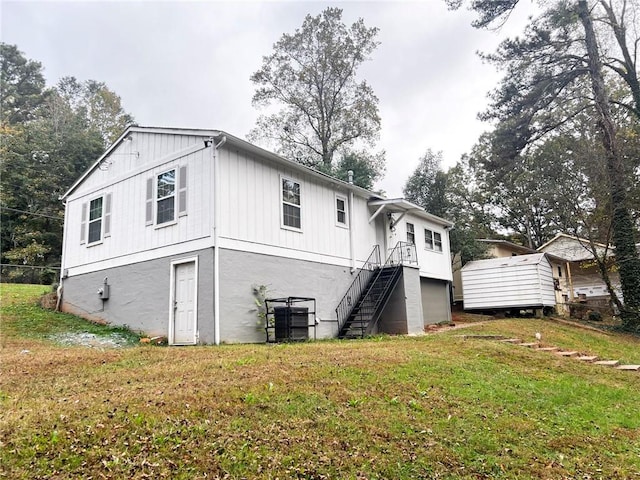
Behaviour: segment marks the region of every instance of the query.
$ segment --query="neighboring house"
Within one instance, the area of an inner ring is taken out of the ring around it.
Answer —
[[[551,263],[544,252],[529,254],[501,257],[468,262],[461,270],[464,293],[464,311],[473,310],[485,311],[506,310],[533,309],[541,312],[546,309],[552,309],[556,307],[555,283]]]
[[[609,299],[609,294],[601,276],[588,240],[561,233],[540,247],[538,251],[552,254],[563,259],[565,263],[565,269],[567,273],[562,279],[561,286],[567,301],[572,301],[580,299],[595,302]],[[594,245],[599,258],[608,258],[612,262],[616,250],[613,246],[596,243]],[[621,296],[621,287],[618,271],[609,271],[609,277],[613,287]]]
[[[390,199],[320,173],[262,149],[219,130],[134,127],[129,128],[64,195],[65,217],[61,286],[63,309],[91,319],[121,325],[153,335],[167,336],[170,344],[265,342],[265,330],[259,326],[253,290],[262,285],[270,298],[302,297],[315,299],[315,327],[309,327],[309,337],[353,336],[358,332],[418,333],[425,325],[450,319],[448,291],[452,279],[448,230],[453,223],[430,214],[404,199]]]
[[[533,254],[538,252],[536,250],[504,240],[488,239],[481,239],[476,240],[486,245],[486,255],[487,259],[510,257]],[[547,259],[551,267],[555,286],[556,309],[560,313],[564,313],[566,309],[564,305],[566,302],[563,296],[566,292],[562,291],[562,279],[566,277],[563,260],[554,255],[547,255]],[[465,298],[464,293],[464,288],[462,280],[462,265],[460,265],[459,258],[456,266],[456,259],[454,258],[453,278],[454,300],[457,303],[464,303]],[[464,308],[466,309],[466,303]]]

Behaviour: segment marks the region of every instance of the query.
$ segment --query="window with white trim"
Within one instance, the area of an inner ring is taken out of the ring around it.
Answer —
[[[294,181],[290,179],[282,177],[281,182],[282,187],[281,191],[282,209],[282,226],[297,229],[301,229],[301,194],[300,183]]]
[[[407,236],[407,243],[412,244],[410,245],[415,245],[415,236],[414,225],[411,223],[407,222],[406,224]]]
[[[348,225],[347,208],[347,201],[346,197],[339,195],[335,195],[336,207],[336,225],[345,227]]]
[[[425,248],[428,250],[432,250],[436,251],[441,252],[443,251],[442,242],[442,237],[439,232],[435,232],[429,229],[424,229],[425,239]]]
[[[159,225],[166,223],[175,221],[176,180],[176,169],[171,170],[160,174],[156,177],[156,224]]]
[[[88,245],[100,242],[102,238],[103,210],[103,198],[102,196],[90,201],[89,206],[88,233]]]

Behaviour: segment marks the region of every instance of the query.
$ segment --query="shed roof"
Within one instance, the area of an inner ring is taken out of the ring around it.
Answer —
[[[511,256],[512,257],[501,257],[482,260],[470,261],[460,270],[467,271],[482,270],[496,268],[501,268],[522,266],[529,265],[537,265],[546,260],[546,253],[534,253],[534,254]]]

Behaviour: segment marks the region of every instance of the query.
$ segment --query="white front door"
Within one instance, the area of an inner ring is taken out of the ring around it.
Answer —
[[[170,338],[170,343],[180,345],[196,343],[197,296],[196,275],[196,262],[193,261],[184,263],[174,264],[173,300],[172,325],[172,338]]]

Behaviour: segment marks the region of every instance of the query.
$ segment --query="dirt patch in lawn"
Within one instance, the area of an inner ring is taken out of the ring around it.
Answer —
[[[68,333],[63,333],[50,336],[49,338],[57,343],[66,346],[83,346],[89,348],[98,348],[102,349],[109,348],[119,348],[128,347],[133,345],[131,338],[117,332],[104,335],[98,335],[93,333],[81,332],[72,332]]]

